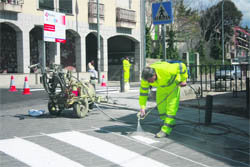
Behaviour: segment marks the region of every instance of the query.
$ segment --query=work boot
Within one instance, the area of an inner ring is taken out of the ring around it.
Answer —
[[[161,131],[159,132],[154,136],[157,138],[169,137],[168,136],[168,134],[164,133],[166,132]]]

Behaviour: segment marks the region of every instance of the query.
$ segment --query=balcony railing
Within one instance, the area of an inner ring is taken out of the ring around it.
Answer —
[[[19,13],[22,12],[22,6],[24,2],[24,0],[0,0],[0,11],[6,11]]]
[[[136,23],[136,13],[135,11],[121,8],[116,8],[116,19],[117,27],[133,28],[135,27]]]
[[[97,3],[95,2],[89,2],[88,5],[88,17],[89,23],[97,23]],[[104,21],[104,4],[100,4],[99,2],[99,19],[100,23],[103,23]]]

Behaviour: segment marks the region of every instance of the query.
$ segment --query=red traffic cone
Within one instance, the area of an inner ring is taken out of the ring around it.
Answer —
[[[101,85],[102,87],[106,87],[107,86],[105,81],[105,77],[106,76],[102,75],[102,80]]]
[[[24,88],[22,93],[23,95],[27,95],[31,94],[30,91],[29,85],[28,84],[28,80],[27,76],[25,77]]]
[[[14,76],[11,76],[10,88],[9,91],[12,92],[16,92],[17,91],[14,81]]]

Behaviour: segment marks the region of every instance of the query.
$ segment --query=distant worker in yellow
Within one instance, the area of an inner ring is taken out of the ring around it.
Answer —
[[[130,75],[130,70],[131,64],[130,64],[128,56],[127,55],[123,61],[123,65],[124,79],[124,90],[127,91],[130,89],[129,81]]]
[[[160,130],[155,137],[160,138],[168,136],[171,132],[173,127],[176,123],[175,117],[178,110],[179,105],[180,93],[180,87],[186,86],[186,81],[188,76],[187,71],[185,64],[181,63],[155,62],[157,63],[151,64],[149,67],[145,67],[142,72],[142,77],[140,89],[139,103],[140,107],[140,116],[142,117],[146,114],[145,111],[150,86],[157,87],[156,98],[157,106],[160,118],[164,121],[164,123]]]

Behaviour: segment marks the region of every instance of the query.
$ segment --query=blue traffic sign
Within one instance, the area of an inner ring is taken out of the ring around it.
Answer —
[[[172,12],[172,5],[171,1],[166,1],[168,2],[153,3],[152,6],[152,14],[153,24],[167,24],[172,23],[173,19]]]

